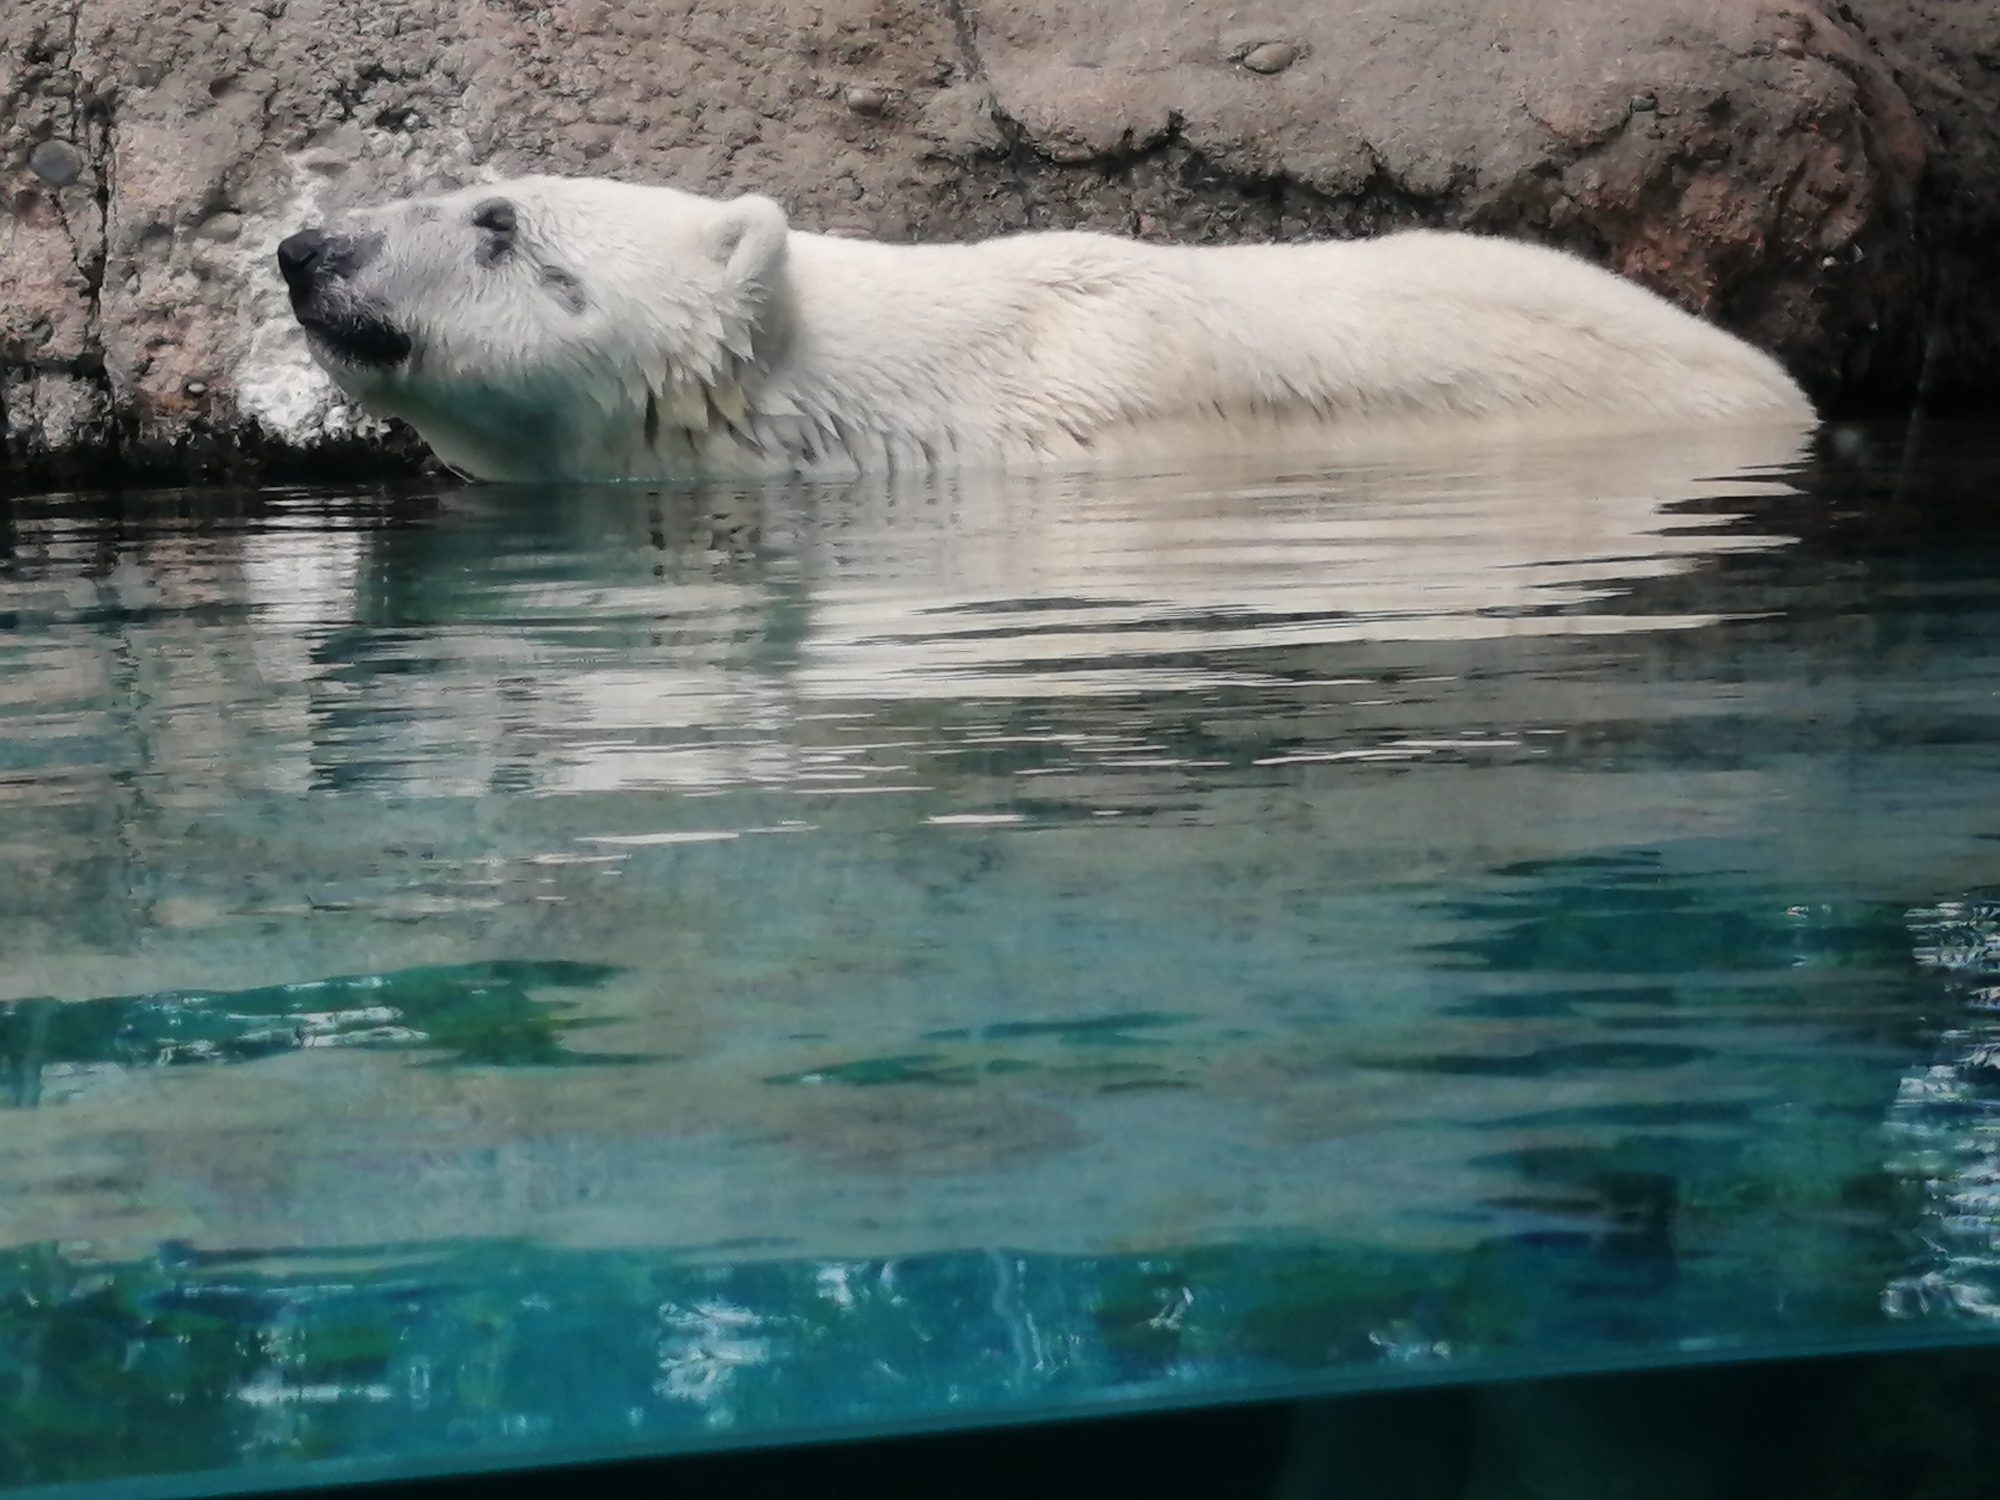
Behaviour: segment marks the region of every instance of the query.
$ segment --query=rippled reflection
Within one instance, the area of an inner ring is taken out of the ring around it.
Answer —
[[[1739,432],[1644,445],[1467,451],[1304,473],[1249,468],[882,490],[298,492],[60,497],[12,505],[0,532],[0,1482],[358,1455],[419,1460],[887,1425],[924,1417],[1398,1379],[1409,1365],[1492,1370],[1949,1334],[1981,1326],[1994,1307],[1985,994],[2000,782],[2000,568],[1984,488],[2000,450]]]
[[[1934,1059],[1902,1079],[1891,1121],[1895,1141],[1906,1151],[1897,1168],[1924,1187],[1924,1209],[1920,1225],[1927,1252],[1910,1272],[1892,1282],[1885,1297],[1886,1310],[1901,1318],[1955,1316],[1986,1324],[2000,1319],[2000,1092],[2000,909],[2000,901],[1984,896],[1912,910],[1910,917],[1919,962],[1947,977],[1941,998],[1947,1001]]]

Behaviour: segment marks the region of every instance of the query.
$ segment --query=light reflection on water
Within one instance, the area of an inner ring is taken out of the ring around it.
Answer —
[[[1264,471],[837,489],[86,496],[15,503],[0,534],[0,1321],[44,1350],[34,1378],[0,1367],[1,1482],[339,1455],[416,1458],[860,1426],[1053,1403],[1180,1399],[1301,1381],[1387,1382],[1407,1364],[1515,1365],[1897,1337],[1986,1319],[1992,1234],[1979,999],[1923,957],[1933,910],[1993,882],[1999,702],[1990,521],[1855,542],[1853,515],[1947,497],[2000,450],[1957,448],[1941,466],[1808,456],[1788,433]],[[82,1451],[63,1437],[110,1379],[117,1436]],[[125,1373],[91,1377],[94,1341],[116,1326]]]

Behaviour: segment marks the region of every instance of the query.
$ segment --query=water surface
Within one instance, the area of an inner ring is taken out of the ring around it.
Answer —
[[[206,491],[0,501],[0,1485],[124,1477],[150,1493],[215,1485],[218,1468],[287,1480],[977,1422],[1007,1415],[1987,1336],[2000,1312],[2000,1151],[1989,1138],[2000,1037],[2000,538],[1990,500],[2000,445],[1950,430],[1476,450],[1335,467],[859,487]]]

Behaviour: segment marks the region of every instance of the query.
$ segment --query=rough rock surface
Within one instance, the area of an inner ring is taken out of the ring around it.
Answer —
[[[1287,238],[1438,222],[1568,244],[1640,278],[1779,352],[1821,398],[1848,403],[1987,391],[2000,363],[2000,8],[1949,0],[1483,0],[1194,3],[1146,0],[552,0],[7,0],[0,26],[0,488],[95,472],[309,471],[410,459],[411,449],[335,403],[288,319],[270,255],[281,234],[338,204],[535,168],[621,174],[702,189],[769,191],[806,227],[916,239],[1069,224],[1178,239]]]

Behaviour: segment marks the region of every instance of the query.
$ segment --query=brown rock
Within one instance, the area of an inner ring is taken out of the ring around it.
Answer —
[[[47,140],[34,147],[28,159],[29,169],[51,187],[61,188],[72,186],[83,174],[86,160],[77,149],[66,141]]]
[[[553,0],[548,5],[468,8],[448,0],[11,0],[0,8],[0,434],[0,488],[48,474],[66,454],[177,474],[324,443],[362,449],[380,441],[308,367],[269,257],[284,231],[341,205],[501,170],[587,171],[779,197],[799,223],[931,240],[1030,226],[1082,226],[1192,240],[1365,234],[1417,222],[1549,239],[1611,264],[1775,349],[1824,399],[1985,392],[2000,372],[2000,109],[1987,60],[2000,55],[2000,9],[1941,0],[1509,0],[1188,5],[1184,0],[749,0],[723,9],[689,0]]]
[[[1296,45],[1282,41],[1269,41],[1255,45],[1244,52],[1240,59],[1243,66],[1256,73],[1268,75],[1282,72],[1299,59],[1300,51]]]
[[[1888,320],[1910,320],[1927,346],[1921,380],[1933,398],[1965,400],[1974,410],[1990,412],[2000,363],[2000,179],[2000,7],[1943,0],[1851,0],[1846,9],[1856,33],[1882,62],[1921,120],[1921,135],[1930,145],[1920,183],[1923,211],[1915,223],[1925,242],[1916,286],[1907,302],[1882,309]],[[1891,382],[1907,378],[1901,370],[1882,371]]]
[[[201,226],[200,232],[208,239],[219,242],[232,242],[240,237],[243,229],[242,215],[227,211],[221,211],[210,216]]]

